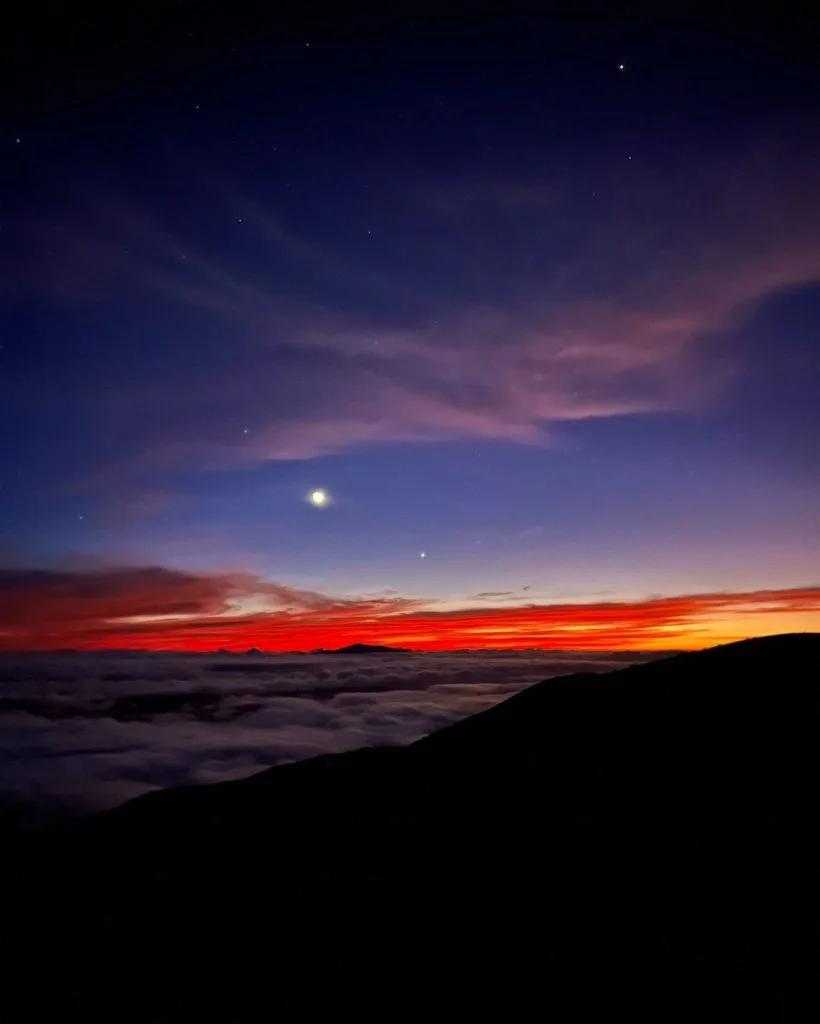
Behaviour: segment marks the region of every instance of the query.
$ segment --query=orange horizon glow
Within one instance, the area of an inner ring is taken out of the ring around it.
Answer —
[[[341,647],[353,642],[378,643],[430,651],[459,649],[648,650],[693,649],[773,633],[820,630],[820,586],[727,593],[706,593],[622,601],[536,604],[440,610],[432,601],[390,596],[338,598],[292,588],[243,574],[200,575],[162,568],[128,568],[85,573],[21,572],[0,579],[0,650],[30,651],[127,649],[149,651],[243,651],[253,648],[271,652]],[[265,607],[250,614],[240,610],[249,600]]]

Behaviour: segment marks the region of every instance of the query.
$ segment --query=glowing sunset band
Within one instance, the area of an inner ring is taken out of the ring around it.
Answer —
[[[339,598],[289,587],[246,574],[198,575],[162,568],[126,568],[86,573],[0,570],[0,650],[105,649],[179,650],[202,651],[215,649],[289,651],[341,646],[354,641],[394,644],[425,650],[540,647],[553,649],[604,650],[696,648],[756,635],[820,629],[820,586],[748,592],[697,594],[618,602],[530,604],[517,607],[470,607],[442,610],[433,602],[393,596]]]

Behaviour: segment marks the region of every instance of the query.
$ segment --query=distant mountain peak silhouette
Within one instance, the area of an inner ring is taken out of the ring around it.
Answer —
[[[359,642],[348,645],[344,647],[332,650],[325,650],[321,653],[352,654],[391,653],[411,653],[410,649],[406,648],[364,643]]]

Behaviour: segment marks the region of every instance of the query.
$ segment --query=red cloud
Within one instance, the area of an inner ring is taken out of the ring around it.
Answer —
[[[820,587],[653,598],[640,601],[558,604],[437,610],[434,604],[393,595],[340,598],[288,587],[247,574],[199,575],[158,567],[78,572],[0,570],[0,649],[125,648],[153,650],[210,650],[220,647],[240,650],[255,646],[269,651],[341,646],[355,640],[400,644],[423,649],[547,647],[578,650],[676,648],[694,647],[784,629],[799,629],[806,616],[820,613]]]

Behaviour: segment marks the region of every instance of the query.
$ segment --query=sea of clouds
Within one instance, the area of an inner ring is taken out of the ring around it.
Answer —
[[[348,655],[334,654],[281,654],[277,655],[120,653],[0,655],[0,805],[15,822],[36,822],[110,807],[153,789],[237,779],[273,765],[364,746],[404,744],[485,708],[542,679],[570,673],[609,671],[659,654],[526,651],[463,652]]]

